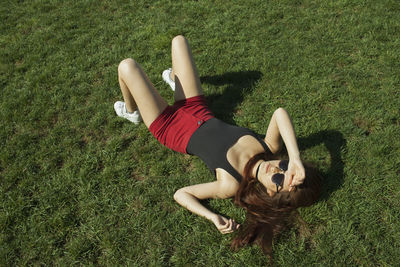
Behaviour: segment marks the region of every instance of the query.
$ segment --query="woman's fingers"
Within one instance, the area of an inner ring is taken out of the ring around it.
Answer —
[[[219,223],[218,230],[222,233],[226,233],[226,232],[229,228],[230,222],[231,221],[221,216],[220,225]]]
[[[289,161],[288,171],[289,179],[289,185],[293,187],[293,186],[297,186],[303,183],[303,182],[305,178],[305,172],[304,167],[301,161],[299,160],[292,160],[294,161]]]
[[[301,161],[291,161],[293,162],[289,162],[288,173],[289,179],[289,183],[290,189],[289,187],[289,192],[294,190],[296,186],[297,186],[301,185],[304,181],[305,177],[305,171],[303,165]]]
[[[294,175],[289,171],[288,174],[289,181],[289,185],[292,185]]]
[[[233,231],[237,230],[240,226],[240,224],[239,224],[233,220],[233,223],[231,229]]]
[[[237,224],[233,219],[229,219],[219,230],[222,234],[225,234],[230,233],[234,231],[240,227],[240,224]]]
[[[291,183],[295,186],[302,184],[305,178],[305,174],[303,169],[302,171],[301,168],[295,175],[293,179],[294,181]]]
[[[227,226],[229,221],[225,218],[223,216],[219,216],[219,219],[217,227],[220,232],[224,231],[225,230]]]
[[[224,226],[223,230],[225,230],[225,231],[230,228],[232,221],[231,223],[231,219],[230,218]]]

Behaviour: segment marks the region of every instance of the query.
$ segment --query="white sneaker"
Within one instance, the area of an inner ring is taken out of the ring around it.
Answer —
[[[175,91],[175,82],[172,80],[170,74],[171,76],[172,69],[170,68],[165,70],[164,70],[162,74],[162,77],[165,82],[170,86],[173,91]]]
[[[125,103],[121,101],[117,101],[114,105],[114,109],[117,115],[120,117],[127,119],[132,122],[136,124],[140,123],[142,120],[139,110],[135,110],[133,113],[129,113],[126,108],[126,104]]]

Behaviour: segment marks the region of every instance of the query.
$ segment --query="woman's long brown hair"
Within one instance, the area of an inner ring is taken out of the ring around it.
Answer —
[[[302,185],[298,186],[296,190],[289,192],[280,192],[271,197],[267,192],[266,188],[252,176],[252,171],[256,163],[261,160],[269,160],[273,159],[272,154],[267,152],[258,154],[251,158],[245,167],[243,179],[235,196],[235,204],[246,209],[246,222],[240,227],[237,235],[232,242],[231,247],[235,250],[246,245],[258,242],[264,253],[272,259],[272,241],[274,237],[284,229],[290,214],[294,210],[298,207],[311,205],[318,199],[321,188],[321,177],[316,169],[305,163],[306,177]]]

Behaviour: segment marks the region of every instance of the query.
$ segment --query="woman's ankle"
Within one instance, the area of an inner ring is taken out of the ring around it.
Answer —
[[[135,109],[128,107],[126,104],[126,109],[127,113],[131,114],[135,112],[137,109],[137,107],[133,108]]]

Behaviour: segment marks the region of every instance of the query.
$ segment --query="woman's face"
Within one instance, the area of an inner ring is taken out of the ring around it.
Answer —
[[[266,188],[270,196],[273,196],[277,191],[276,181],[281,181],[282,177],[283,179],[282,183],[278,187],[278,192],[289,191],[289,178],[287,177],[288,161],[286,160],[274,160],[270,161],[262,161],[259,168],[258,175],[258,179]]]

